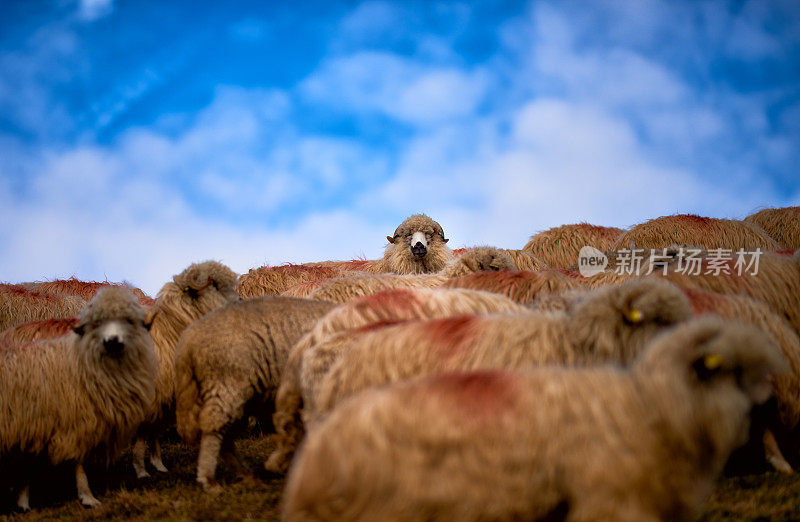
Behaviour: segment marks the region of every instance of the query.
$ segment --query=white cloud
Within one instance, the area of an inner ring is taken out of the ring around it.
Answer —
[[[344,111],[359,113],[379,112],[403,122],[421,125],[442,123],[452,119],[471,115],[485,96],[488,85],[488,79],[485,72],[480,70],[464,71],[454,67],[440,67],[430,66],[415,60],[388,53],[370,52],[362,52],[346,56],[329,59],[310,77],[301,84],[300,90],[308,99]]]
[[[110,14],[113,10],[113,0],[79,0],[78,15],[81,20],[88,21],[93,21]]]

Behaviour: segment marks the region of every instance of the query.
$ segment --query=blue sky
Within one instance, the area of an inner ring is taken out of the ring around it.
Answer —
[[[174,274],[193,261],[217,258],[239,272],[264,264],[381,256],[384,239],[407,215],[423,211],[441,222],[454,247],[487,244],[519,249],[531,234],[554,225],[583,221],[625,227],[655,216],[679,212],[739,218],[765,206],[800,205],[800,5],[795,1],[726,1],[392,2],[188,2],[88,0],[8,0],[0,4],[0,278],[12,282],[69,277],[130,282],[153,294]]]

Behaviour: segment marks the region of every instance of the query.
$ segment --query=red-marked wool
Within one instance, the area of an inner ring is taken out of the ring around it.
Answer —
[[[638,249],[659,249],[674,245],[680,245],[711,249],[753,250],[757,248],[764,250],[777,250],[781,246],[758,226],[744,221],[704,217],[688,214],[659,217],[634,226],[619,237],[612,250],[628,249],[633,244]]]
[[[524,308],[503,296],[482,291],[447,289],[406,289],[387,291],[356,299],[335,308],[323,318],[304,336],[297,342],[290,352],[276,398],[276,410],[273,420],[276,431],[274,439],[276,448],[265,465],[269,471],[284,472],[293,453],[303,434],[303,424],[301,416],[303,398],[314,394],[310,391],[345,345],[350,332],[366,325],[419,318],[435,318],[470,313],[491,313],[509,311],[524,311]],[[330,351],[323,350],[326,342]],[[312,354],[318,350],[317,358]]]
[[[758,333],[739,325],[711,319],[690,322],[656,339],[629,370],[610,365],[591,368],[543,368],[526,372],[487,371],[463,374],[449,374],[403,382],[359,394],[336,409],[306,439],[292,467],[285,490],[284,516],[287,521],[413,520],[445,521],[514,520],[693,520],[699,513],[731,451],[746,439],[750,408],[768,398],[770,375],[782,369],[779,352]]]

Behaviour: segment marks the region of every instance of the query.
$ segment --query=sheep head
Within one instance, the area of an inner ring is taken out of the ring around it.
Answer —
[[[452,252],[444,245],[450,240],[445,237],[441,225],[423,213],[411,216],[398,226],[393,236],[387,236],[388,243],[384,257],[391,271],[397,273],[427,273],[439,271],[452,256]]]
[[[78,337],[76,345],[82,358],[93,361],[93,365],[112,364],[124,364],[132,360],[140,362],[143,358],[149,362],[154,357],[152,343],[145,320],[145,312],[136,296],[125,287],[103,287],[81,312],[76,325],[73,330]]]
[[[619,360],[630,363],[648,342],[665,328],[689,319],[692,315],[691,305],[687,297],[675,286],[664,281],[644,279],[628,282],[619,286],[602,288],[588,295],[575,305],[569,316],[569,328],[575,342],[588,354],[600,360]]]

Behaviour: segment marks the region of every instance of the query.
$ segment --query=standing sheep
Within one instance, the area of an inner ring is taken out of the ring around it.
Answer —
[[[629,371],[614,366],[576,369],[546,368],[518,373],[497,371],[442,375],[367,391],[342,404],[307,437],[292,467],[286,487],[284,515],[287,522],[318,520],[340,521],[417,520],[441,521],[516,520],[627,521],[690,520],[697,516],[730,452],[746,439],[750,407],[769,398],[769,375],[781,369],[779,354],[757,331],[711,319],[691,322],[656,339]]]
[[[274,412],[274,398],[291,346],[324,315],[335,306],[331,303],[283,297],[261,297],[230,304],[201,318],[188,327],[181,336],[176,351],[176,415],[178,431],[186,442],[194,444],[200,436],[200,450],[197,469],[197,481],[207,490],[219,490],[214,477],[220,448],[224,457],[241,474],[247,472],[235,451],[232,427],[253,409]]]
[[[784,248],[794,250],[800,247],[800,207],[796,206],[795,207],[771,208],[764,209],[746,217],[744,221],[755,224],[760,227],[765,231]]]
[[[692,245],[706,249],[731,249],[735,251],[741,249],[749,251],[759,248],[763,250],[777,250],[781,246],[758,226],[745,221],[711,218],[688,214],[658,217],[637,225],[620,236],[614,246],[613,250],[629,249],[631,244],[640,249],[661,249],[674,244],[683,245]]]
[[[157,358],[156,399],[150,414],[139,430],[133,451],[134,455],[133,464],[137,475],[140,479],[149,476],[145,466],[145,458],[149,442],[152,453],[150,461],[154,468],[163,472],[168,471],[162,462],[158,437],[171,423],[175,397],[175,349],[181,332],[193,322],[207,313],[239,299],[234,290],[237,278],[236,274],[224,265],[212,260],[191,265],[163,286],[158,295],[154,306],[147,311],[147,319]]]
[[[276,432],[273,441],[276,447],[264,465],[267,470],[280,473],[284,472],[303,434],[303,423],[301,417],[303,398],[311,395],[308,391],[319,376],[303,366],[306,354],[337,335],[370,325],[394,322],[418,318],[434,318],[471,313],[522,312],[526,309],[501,295],[471,290],[459,290],[406,289],[386,291],[354,300],[335,308],[322,319],[291,348],[276,397],[273,421]]]
[[[620,236],[625,232],[621,229],[612,227],[597,226],[586,223],[579,223],[554,227],[532,236],[522,250],[531,254],[550,267],[559,268],[568,268],[577,262],[580,250],[585,246],[591,246],[602,252],[611,250]]]
[[[355,337],[319,381],[317,400],[304,401],[305,418],[312,422],[349,396],[363,389],[430,374],[483,369],[523,369],[546,364],[591,364],[610,362],[629,364],[649,341],[664,329],[692,317],[688,298],[675,286],[654,281],[639,281],[593,291],[568,314],[542,314],[531,312],[477,316],[471,315],[424,321],[413,321],[368,332]],[[316,411],[305,406],[316,406]]]
[[[29,290],[22,285],[0,284],[0,331],[28,322],[53,318],[61,318],[75,316],[86,305],[86,301],[80,297],[69,295],[50,294]]]
[[[53,464],[75,462],[78,497],[85,506],[95,506],[100,502],[92,495],[83,467],[84,459],[91,453],[102,451],[108,461],[114,460],[128,444],[151,406],[155,395],[154,377],[156,364],[152,341],[145,325],[145,313],[132,293],[127,289],[112,287],[101,290],[81,312],[73,333],[54,340],[18,345],[0,352],[0,458],[23,455],[32,460],[43,454]],[[27,481],[22,487],[18,502],[20,508],[29,510]]]

